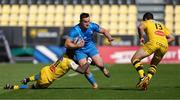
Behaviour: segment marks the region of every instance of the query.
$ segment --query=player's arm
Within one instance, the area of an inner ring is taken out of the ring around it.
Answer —
[[[70,48],[74,49],[75,48],[79,48],[84,46],[84,41],[83,40],[78,44],[77,44],[69,38],[67,38],[65,42],[65,46],[66,48]]]
[[[111,42],[115,39],[113,38],[112,38],[108,30],[104,29],[105,28],[100,27],[100,31],[99,32],[103,34],[104,34],[104,36],[109,40],[107,41]]]
[[[87,63],[82,66],[82,67],[78,65],[73,61],[71,64],[71,66],[73,70],[82,74],[84,74],[90,65],[90,64],[92,61],[91,57],[90,59],[89,57]]]
[[[143,22],[141,22],[138,27],[138,33],[140,41],[140,43],[144,43],[145,42],[144,37],[145,33],[144,29],[145,31],[145,24],[144,26]]]
[[[173,42],[175,39],[175,37],[173,35],[165,25],[164,31],[166,35],[166,38],[168,42],[169,43]]]
[[[174,41],[175,39],[175,37],[171,34],[170,34],[166,36],[168,43],[170,43]]]

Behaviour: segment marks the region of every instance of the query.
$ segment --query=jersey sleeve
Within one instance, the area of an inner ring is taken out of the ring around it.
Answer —
[[[70,68],[74,70],[75,70],[80,66],[73,61],[74,60],[69,59]]]
[[[70,39],[70,40],[74,40],[74,38],[78,36],[78,35],[77,31],[73,28],[72,28],[69,33],[68,36]]]
[[[145,27],[146,29],[147,25],[146,21],[142,21],[141,24],[144,25],[144,29]]]
[[[164,28],[164,32],[166,36],[170,34],[170,33],[169,29],[165,26]]]
[[[91,25],[92,29],[96,32],[100,32],[100,26],[99,25],[95,23],[91,23]]]

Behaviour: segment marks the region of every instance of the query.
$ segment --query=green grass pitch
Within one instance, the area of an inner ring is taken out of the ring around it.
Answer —
[[[24,64],[0,64],[0,99],[56,99],[180,99],[180,65],[178,64],[162,64],[158,66],[158,69],[156,74],[151,81],[147,91],[142,91],[135,88],[135,86],[138,81],[138,76],[135,69],[134,69],[132,65],[128,64],[118,64],[110,65],[109,69],[111,73],[111,78],[107,78],[103,76],[102,72],[98,70],[92,70],[93,75],[94,73],[95,78],[99,85],[99,89],[94,90],[87,81],[84,76],[79,74],[74,76],[69,76],[74,74],[73,70],[67,73],[67,74],[60,79],[56,81],[47,89],[37,89],[33,90],[29,89],[23,90],[4,90],[3,88],[6,83],[14,83],[19,84],[20,82],[19,81],[25,77],[38,73],[42,65]],[[144,65],[146,71],[148,67],[149,66]],[[92,69],[96,68],[93,66],[91,66],[91,70]]]

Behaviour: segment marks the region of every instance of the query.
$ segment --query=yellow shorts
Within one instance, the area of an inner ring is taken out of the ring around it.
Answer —
[[[142,46],[142,47],[147,54],[150,55],[153,53],[157,54],[156,55],[161,57],[164,56],[168,49],[168,44],[155,41],[150,41],[146,43]]]
[[[42,68],[40,72],[40,78],[37,82],[35,86],[37,88],[48,88],[49,86],[49,84],[50,86],[53,80],[52,79],[52,74],[49,68],[49,66],[46,66]]]

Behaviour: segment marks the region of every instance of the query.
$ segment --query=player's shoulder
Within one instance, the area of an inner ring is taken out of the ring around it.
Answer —
[[[153,20],[154,22],[159,24],[163,27],[166,27],[165,24],[159,21],[155,20]]]
[[[71,32],[79,32],[80,30],[80,25],[78,24],[76,25],[71,28]]]
[[[94,29],[99,28],[99,25],[97,23],[91,22],[90,21],[89,28]]]
[[[163,23],[157,20],[150,20],[154,23],[163,24]]]
[[[155,22],[155,20],[150,20],[152,19],[149,20],[141,21],[141,24],[147,24],[147,25],[151,24]]]
[[[92,22],[91,21],[89,25],[92,26],[99,25],[96,23]]]
[[[73,31],[77,31],[78,27],[79,29],[79,24],[76,25],[70,28],[72,29],[69,30]]]

